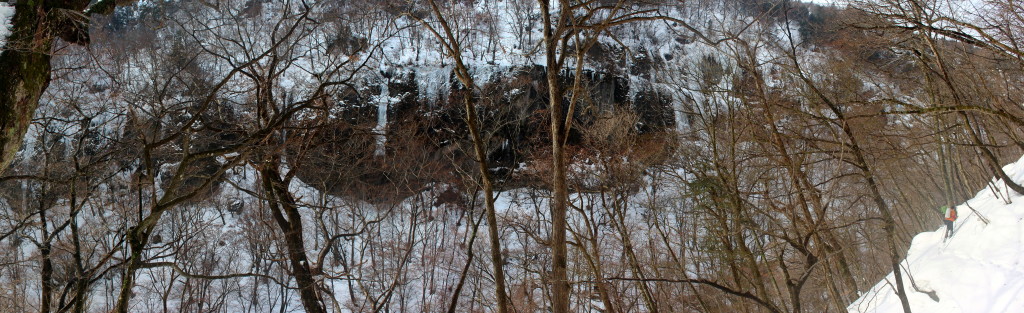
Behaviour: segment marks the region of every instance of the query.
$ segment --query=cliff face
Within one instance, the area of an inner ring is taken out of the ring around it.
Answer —
[[[462,98],[471,94],[453,78],[449,68],[447,82],[436,85],[444,90],[427,90],[419,80],[426,78],[415,69],[397,70],[381,75],[381,80],[367,83],[336,97],[337,119],[321,130],[311,133],[303,140],[315,143],[306,151],[294,151],[302,163],[313,165],[302,167],[297,176],[305,182],[336,195],[368,200],[400,199],[417,192],[430,184],[444,181],[444,175],[457,169],[471,170],[472,158],[466,152],[471,145],[460,104]],[[506,187],[537,184],[539,178],[516,174],[523,165],[540,161],[546,154],[548,133],[547,92],[543,66],[520,66],[497,68],[479,69],[492,73],[475,95],[488,144],[488,161],[497,178]],[[632,87],[628,78],[590,70],[585,70],[586,93],[574,111],[575,124],[569,139],[570,144],[580,150],[591,150],[594,143],[588,142],[584,133],[600,120],[619,115],[635,115],[631,128],[639,134],[658,134],[672,131],[676,125],[671,97],[646,86]],[[380,190],[395,191],[390,195],[381,195]],[[563,78],[571,83],[572,75]]]

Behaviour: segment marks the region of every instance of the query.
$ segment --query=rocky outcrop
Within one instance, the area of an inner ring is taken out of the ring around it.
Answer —
[[[517,169],[544,156],[544,150],[549,147],[547,93],[543,66],[496,69],[489,79],[480,81],[481,91],[471,94],[450,75],[442,90],[423,90],[417,72],[382,73],[379,81],[366,84],[358,91],[349,91],[335,98],[342,111],[331,125],[310,133],[302,141],[317,143],[307,147],[305,151],[292,153],[301,166],[298,177],[307,183],[335,195],[376,202],[400,199],[417,192],[433,183],[444,183],[456,178],[454,173],[473,173],[468,132],[462,119],[461,98],[468,96],[476,96],[484,136],[488,143],[488,160],[501,188],[536,183],[516,174]],[[649,88],[639,88],[634,93],[624,77],[589,70],[584,72],[586,94],[582,96],[573,113],[575,125],[568,144],[575,146],[585,146],[581,131],[594,123],[597,117],[618,112],[633,112],[639,117],[634,128],[641,134],[670,131],[676,126],[671,97]],[[436,92],[443,95],[434,100],[419,95]],[[378,124],[381,113],[386,114],[386,128]],[[566,75],[565,84],[570,85],[574,77]],[[377,108],[386,102],[386,112]]]

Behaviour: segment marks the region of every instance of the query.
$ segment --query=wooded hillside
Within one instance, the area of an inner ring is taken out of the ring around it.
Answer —
[[[1023,6],[1015,1],[850,0],[838,7],[783,0],[558,0],[378,0],[22,1],[15,2],[10,35],[0,56],[0,129],[0,270],[0,307],[25,312],[840,312],[891,271],[895,274],[897,294],[906,295],[900,263],[914,234],[941,226],[940,206],[962,202],[986,187],[996,194],[1024,192],[1001,168],[1024,153],[1024,93]]]

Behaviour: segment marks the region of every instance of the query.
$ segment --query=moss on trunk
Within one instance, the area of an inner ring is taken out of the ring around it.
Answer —
[[[27,130],[38,104],[40,95],[49,83],[50,71],[50,50],[53,38],[45,28],[43,15],[45,10],[42,3],[35,1],[25,1],[16,4],[16,12],[12,22],[12,33],[4,49],[0,54],[0,89],[0,171],[8,167],[22,143],[22,139]]]

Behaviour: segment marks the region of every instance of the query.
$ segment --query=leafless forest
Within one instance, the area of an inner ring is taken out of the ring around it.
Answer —
[[[1024,3],[1016,0],[850,0],[834,7],[784,0],[349,0],[256,0],[18,1],[0,66],[0,312],[840,312],[888,273],[902,274],[899,264],[914,234],[941,226],[937,207],[969,198],[978,190],[1003,195],[1024,190],[1011,180],[1008,191],[989,183],[1024,152]],[[896,285],[897,293],[911,292],[912,286]]]

